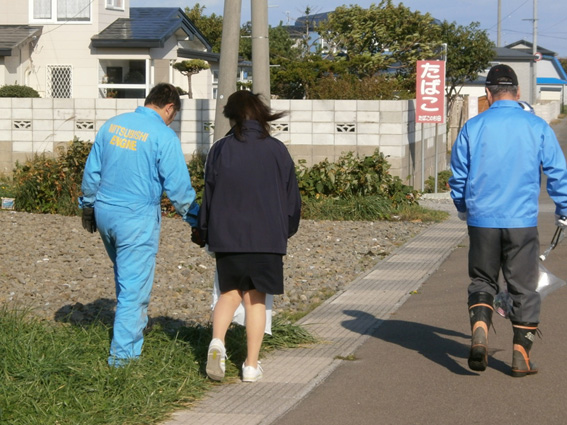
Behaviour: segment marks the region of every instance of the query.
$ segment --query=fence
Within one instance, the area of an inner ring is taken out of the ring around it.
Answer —
[[[417,189],[421,189],[424,180],[447,167],[446,155],[447,149],[445,125],[425,124],[415,125],[415,101],[307,100],[273,100],[271,105],[274,110],[289,112],[286,116],[273,123],[272,135],[285,143],[295,161],[304,160],[308,166],[326,159],[333,162],[344,152],[352,151],[361,156],[370,155],[377,149],[387,156],[391,173]],[[16,161],[22,162],[36,153],[52,153],[57,151],[57,146],[72,141],[75,136],[84,141],[93,141],[97,131],[107,119],[118,114],[131,111],[143,103],[143,99],[94,99],[0,98],[0,173],[10,174]],[[171,125],[180,138],[183,151],[187,160],[196,152],[207,152],[213,141],[215,100],[201,99],[183,99],[181,111]]]

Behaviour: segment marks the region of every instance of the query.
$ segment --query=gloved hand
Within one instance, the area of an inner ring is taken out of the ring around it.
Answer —
[[[565,216],[560,216],[556,214],[555,217],[556,220],[555,221],[556,226],[560,227],[563,229],[567,228],[567,217]]]
[[[205,242],[202,238],[201,234],[198,228],[196,227],[192,227],[191,230],[191,241],[196,244],[200,247],[202,248],[205,246]]]
[[[90,234],[96,232],[97,228],[96,223],[94,212],[94,208],[92,207],[83,207],[82,214],[82,224],[83,228],[87,230]]]
[[[458,218],[463,221],[467,221],[467,212],[458,212]]]

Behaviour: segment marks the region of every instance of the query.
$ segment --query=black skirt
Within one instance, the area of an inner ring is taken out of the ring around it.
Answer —
[[[241,291],[245,291],[255,289],[260,292],[268,294],[283,294],[284,290],[283,283],[283,255],[279,254],[253,253],[216,253],[216,263],[219,280],[219,286],[221,293],[236,289]]]

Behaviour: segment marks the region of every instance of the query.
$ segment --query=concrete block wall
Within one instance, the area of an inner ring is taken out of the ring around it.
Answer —
[[[447,169],[446,154],[446,125],[438,125],[436,130],[435,124],[425,124],[423,133],[425,151],[421,151],[422,139],[421,124],[415,125],[415,101],[319,100],[272,100],[271,105],[274,110],[290,111],[289,115],[277,121],[272,134],[286,144],[294,160],[304,160],[307,167],[326,159],[332,162],[337,160],[342,154],[351,151],[360,156],[372,155],[377,148],[386,156],[391,167],[390,172],[421,191],[422,181],[435,174],[435,137],[437,133],[437,171]],[[422,157],[425,158],[424,177],[422,180]],[[278,127],[288,131],[276,131]]]
[[[421,189],[423,180],[435,174],[435,153],[437,153],[437,171],[446,169],[445,125],[425,124],[415,124],[415,101],[309,100],[273,100],[271,106],[275,111],[287,111],[287,115],[272,123],[272,135],[285,143],[295,161],[303,160],[309,166],[324,160],[335,161],[345,153],[351,151],[360,156],[372,155],[377,148],[386,155],[391,166],[390,172],[417,189]],[[77,138],[84,141],[94,141],[96,133],[106,120],[118,114],[132,111],[138,106],[144,104],[142,99],[24,99],[0,98],[0,173],[10,174],[16,161],[22,162],[36,153],[56,154],[58,146]],[[206,153],[212,144],[214,131],[215,100],[201,99],[182,99],[182,109],[171,126],[180,137],[182,148],[187,160],[197,152]]]

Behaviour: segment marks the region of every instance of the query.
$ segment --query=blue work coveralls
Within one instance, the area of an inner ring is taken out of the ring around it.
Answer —
[[[196,195],[192,185],[179,140],[174,131],[169,128],[157,112],[148,107],[139,107],[133,112],[119,115],[107,121],[98,133],[86,163],[82,185],[83,196],[79,201],[81,207],[94,207],[97,226],[108,254],[113,263],[117,301],[112,341],[108,363],[117,366],[140,356],[143,343],[143,331],[147,324],[147,310],[154,278],[155,258],[158,250],[161,219],[160,199],[164,191],[177,211],[191,226],[195,226],[199,206],[195,202]]]

